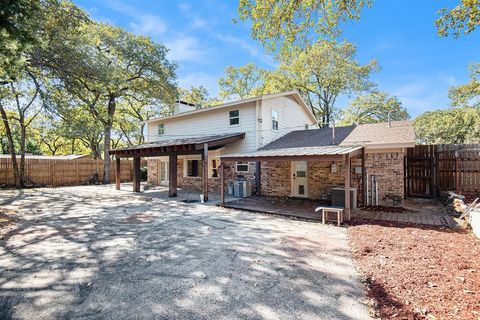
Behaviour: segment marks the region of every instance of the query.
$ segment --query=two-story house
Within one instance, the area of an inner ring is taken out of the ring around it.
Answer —
[[[226,183],[244,178],[255,180],[255,184],[262,195],[327,199],[332,195],[332,190],[344,190],[345,208],[350,209],[350,198],[364,204],[402,204],[404,196],[404,159],[407,148],[415,146],[415,135],[411,121],[401,121],[332,128],[318,128],[316,119],[296,90],[251,98],[206,108],[198,108],[190,103],[178,102],[173,114],[161,118],[148,120],[148,144],[114,150],[110,153],[116,156],[118,165],[120,157],[133,157],[135,172],[134,191],[141,191],[138,177],[140,157],[148,158],[148,183],[156,185],[169,185],[169,196],[176,196],[177,186],[186,189],[201,190],[207,199],[209,190],[220,190],[224,196]],[[117,179],[117,189],[121,185]]]

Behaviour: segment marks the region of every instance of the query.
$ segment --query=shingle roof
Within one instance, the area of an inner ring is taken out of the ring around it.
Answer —
[[[415,144],[415,134],[412,121],[392,121],[389,126],[387,122],[381,123],[357,125],[354,129],[340,144],[343,145],[361,145],[370,146],[375,145],[408,144]]]
[[[335,128],[335,145],[333,142],[333,128],[324,128],[304,130],[294,131],[290,132],[259,149],[260,150],[269,150],[283,148],[308,147],[328,146],[337,145],[349,135],[355,127],[353,126],[347,126],[343,127],[339,127]]]
[[[261,157],[265,158],[272,157],[305,156],[320,156],[343,155],[348,154],[363,147],[358,146],[351,147],[347,146],[340,146],[328,146],[306,147],[284,148],[263,150],[261,149],[257,151],[244,153],[228,154],[220,156],[222,158],[254,158]]]

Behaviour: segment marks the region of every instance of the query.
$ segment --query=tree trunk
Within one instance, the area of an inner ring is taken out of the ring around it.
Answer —
[[[11,131],[9,122],[7,118],[6,112],[2,104],[0,102],[0,113],[4,124],[7,137],[8,140],[9,150],[11,157],[12,165],[14,176],[15,184],[16,188],[21,188],[21,184],[18,165],[16,158],[15,149],[12,132]]]
[[[112,126],[113,125],[109,124],[104,126],[104,172],[103,183],[105,184],[109,184],[110,182],[110,155],[109,155],[111,139],[111,130]]]
[[[25,178],[25,159],[26,139],[26,127],[24,121],[24,116],[20,114],[20,127],[21,131],[20,152],[20,163],[19,174],[20,184],[22,188],[24,186]]]

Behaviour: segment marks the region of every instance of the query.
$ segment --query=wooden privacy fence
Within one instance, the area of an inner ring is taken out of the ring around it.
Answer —
[[[103,160],[84,159],[66,160],[34,159],[25,159],[25,175],[34,183],[47,186],[62,186],[86,184],[96,174],[98,174],[99,182],[103,181]],[[14,186],[14,178],[11,159],[4,158],[0,158],[0,185]],[[133,173],[133,161],[129,160],[121,160],[121,182],[128,182],[132,181]],[[115,181],[115,161],[111,161],[110,181]],[[142,166],[146,165],[146,161],[142,161]],[[17,160],[19,164],[19,158]]]
[[[480,194],[480,144],[465,144],[461,145],[420,145],[408,149],[405,161],[405,189],[407,196],[416,197],[424,197],[433,198],[439,195],[440,192],[451,191],[466,195],[476,195]]]

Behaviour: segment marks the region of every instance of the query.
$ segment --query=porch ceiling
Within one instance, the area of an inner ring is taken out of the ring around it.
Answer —
[[[252,161],[287,160],[293,160],[297,159],[308,160],[342,160],[346,155],[352,157],[361,153],[363,146],[321,146],[317,147],[284,148],[267,150],[259,150],[254,152],[246,153],[228,154],[220,156],[222,160],[227,161],[237,160]]]
[[[114,155],[117,157],[148,157],[168,155],[177,154],[177,155],[188,154],[198,154],[202,153],[206,143],[209,148],[222,146],[239,140],[245,138],[245,133],[241,133],[223,134],[219,135],[199,136],[185,137],[174,139],[165,139],[160,141],[123,148],[115,149],[110,151],[110,155]]]

